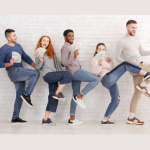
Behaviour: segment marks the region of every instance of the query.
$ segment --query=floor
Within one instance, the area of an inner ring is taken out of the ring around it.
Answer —
[[[84,125],[70,126],[65,122],[60,122],[56,121],[56,126],[42,126],[40,121],[30,121],[26,124],[22,125],[13,125],[9,122],[0,122],[0,134],[150,134],[150,121],[146,122],[145,125],[127,125],[125,122],[121,121],[116,121],[116,124],[113,126],[102,126],[101,127],[100,122],[84,122]]]

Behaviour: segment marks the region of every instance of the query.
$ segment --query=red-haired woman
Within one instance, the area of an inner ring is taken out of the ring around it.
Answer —
[[[53,48],[51,40],[49,36],[42,36],[39,40],[37,44],[37,46],[35,50],[39,48],[40,47],[44,48],[47,50],[44,55],[44,56],[39,55],[39,57],[35,57],[35,69],[40,71],[40,72],[43,77],[44,81],[49,84],[49,90],[48,103],[46,109],[45,116],[42,122],[43,125],[56,125],[56,124],[52,122],[49,118],[51,112],[56,112],[57,107],[58,103],[58,100],[63,101],[65,101],[66,100],[61,92],[65,85],[72,82],[72,80],[71,73],[67,71],[62,71],[61,66],[57,58]],[[58,82],[60,82],[59,86],[58,87]]]

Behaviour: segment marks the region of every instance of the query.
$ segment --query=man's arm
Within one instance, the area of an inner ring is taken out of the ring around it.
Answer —
[[[77,57],[78,56],[71,57],[73,58],[69,57],[69,48],[67,47],[63,47],[61,51],[61,63],[65,66],[67,66],[73,62]]]
[[[123,49],[123,45],[121,41],[119,41],[117,45],[117,49],[116,56],[117,61],[121,63],[121,62],[125,61],[121,58],[121,56]]]
[[[142,46],[140,42],[139,47],[139,51],[142,56],[145,56],[150,55],[150,51],[145,51]]]
[[[7,52],[1,49],[0,50],[0,68],[6,68],[12,66],[15,60],[14,59],[10,59],[10,62],[8,63],[5,62],[6,53]]]

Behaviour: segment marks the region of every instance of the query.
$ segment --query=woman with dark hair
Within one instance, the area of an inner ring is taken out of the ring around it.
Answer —
[[[66,101],[66,99],[61,92],[65,85],[72,82],[72,80],[71,73],[67,71],[62,71],[61,66],[57,58],[53,48],[51,40],[49,36],[42,36],[39,40],[36,47],[35,51],[39,48],[41,47],[46,49],[44,56],[39,55],[39,57],[35,57],[35,69],[40,71],[41,75],[42,75],[45,82],[49,84],[49,90],[48,103],[46,109],[45,116],[42,122],[43,125],[55,125],[49,118],[51,112],[56,112],[57,107],[58,103],[58,100],[62,101]],[[60,82],[59,86],[58,87],[58,82]]]
[[[105,59],[99,59],[101,60],[96,59],[95,55],[104,51],[104,52],[106,51],[106,47],[104,43],[99,43],[96,48],[96,50],[94,54],[94,56],[91,61],[92,73],[100,77],[102,85],[109,90],[111,98],[111,101],[105,113],[103,121],[101,121],[101,125],[114,125],[115,123],[108,120],[119,104],[120,100],[119,90],[116,82],[117,82],[120,77],[127,71],[131,72],[135,74],[139,74],[143,76],[145,80],[149,78],[150,76],[150,72],[146,72],[144,71],[138,66],[134,64],[127,61],[125,61],[120,64],[113,69],[113,65],[111,57],[107,57],[108,62],[105,61]]]

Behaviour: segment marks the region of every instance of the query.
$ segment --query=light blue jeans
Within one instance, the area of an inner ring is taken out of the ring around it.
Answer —
[[[74,74],[72,81],[73,96],[74,96],[80,93],[84,96],[90,91],[94,88],[99,84],[100,80],[97,76],[89,72],[82,69],[78,69]],[[77,105],[72,98],[71,102],[70,115],[74,115],[75,117],[75,113]],[[80,89],[81,82],[89,82],[84,88],[81,92]]]
[[[31,95],[31,93],[32,93],[35,86],[39,78],[39,72],[34,70],[29,69],[21,67],[14,67],[16,68],[11,68],[8,73],[8,75],[11,81],[14,83],[16,91],[16,98],[14,106],[14,110],[12,119],[17,119],[15,118],[19,117],[20,110],[22,105],[22,101],[23,101],[21,97],[20,97],[22,94],[27,95]],[[25,81],[28,80],[29,80],[28,85],[25,91]]]
[[[110,93],[111,99],[111,101],[108,107],[104,116],[107,117],[113,113],[119,104],[120,100],[119,91],[116,81],[117,82],[120,77],[127,71],[128,71],[135,74],[139,74],[141,70],[141,68],[137,65],[134,64],[127,61],[125,61],[123,62],[117,66],[112,70],[105,75],[101,80],[102,85],[108,89]]]

